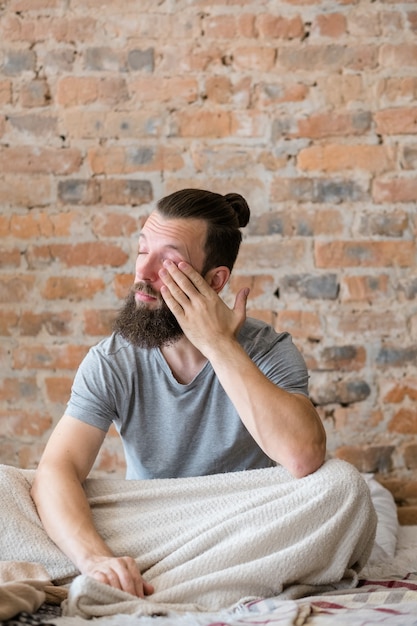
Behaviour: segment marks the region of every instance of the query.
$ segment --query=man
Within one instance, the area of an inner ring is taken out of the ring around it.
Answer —
[[[247,289],[239,290],[233,308],[228,308],[219,295],[229,279],[241,242],[241,229],[249,221],[249,209],[243,197],[237,194],[220,195],[204,190],[186,189],[161,199],[146,221],[140,234],[134,286],[116,322],[115,333],[90,351],[77,373],[67,411],[52,434],[38,468],[32,490],[32,495],[45,528],[52,539],[83,573],[110,585],[141,597],[151,594],[154,588],[143,579],[135,560],[129,555],[115,556],[95,529],[90,508],[82,486],[91,469],[109,426],[113,421],[121,434],[127,461],[127,479],[174,478],[254,469],[281,464],[297,479],[313,473],[323,464],[325,456],[325,433],[318,415],[308,397],[306,366],[287,333],[278,334],[266,324],[246,317]]]

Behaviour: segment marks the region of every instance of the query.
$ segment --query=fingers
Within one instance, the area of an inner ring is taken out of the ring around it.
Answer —
[[[153,593],[154,589],[152,585],[143,579],[137,565],[136,561],[130,557],[113,557],[100,560],[91,571],[87,572],[91,577],[99,581],[112,587],[142,598]]]
[[[250,290],[249,288],[244,288],[239,291],[236,296],[234,307],[234,311],[241,315],[245,315],[246,313],[246,309],[247,301]]]
[[[185,295],[188,300],[197,292],[206,296],[212,292],[204,278],[189,264],[182,261],[177,265],[171,261],[167,260],[164,263],[164,268],[159,272],[160,276],[175,298],[181,303],[181,296]]]

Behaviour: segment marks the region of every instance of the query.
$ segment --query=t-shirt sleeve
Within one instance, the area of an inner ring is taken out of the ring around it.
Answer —
[[[294,345],[291,335],[287,333],[276,333],[272,328],[265,328],[256,338],[249,353],[251,357],[265,375],[275,384],[288,392],[301,394],[309,397],[308,386],[309,376],[305,361],[298,348]]]
[[[117,418],[114,395],[114,376],[108,361],[93,347],[88,353],[80,365],[73,382],[70,399],[67,405],[66,414],[107,432],[113,420]]]

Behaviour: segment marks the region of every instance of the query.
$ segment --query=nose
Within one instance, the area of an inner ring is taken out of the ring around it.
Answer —
[[[135,269],[135,280],[151,283],[154,288],[161,282],[158,273],[162,266],[161,261],[152,254],[148,253],[143,254],[138,254]]]

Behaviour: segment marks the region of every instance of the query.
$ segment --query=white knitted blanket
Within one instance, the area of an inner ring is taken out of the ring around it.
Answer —
[[[145,578],[155,586],[155,593],[144,601],[97,582],[85,576],[78,576],[71,585],[64,615],[87,617],[126,613],[147,615],[172,611],[217,611],[249,598],[280,596],[295,597],[315,591],[355,585],[358,573],[365,564],[372,548],[375,532],[375,514],[366,483],[356,470],[343,461],[328,461],[317,473],[295,480],[282,467],[202,477],[146,481],[129,481],[109,479],[89,479],[85,486],[98,530],[116,554],[128,554],[135,557]],[[44,532],[29,494],[33,472],[0,465],[0,556],[3,561],[26,561],[43,565],[52,580],[59,584],[74,578],[79,573]]]

